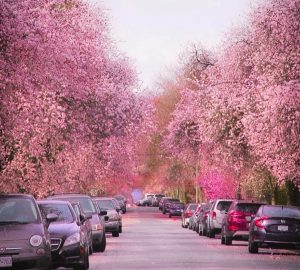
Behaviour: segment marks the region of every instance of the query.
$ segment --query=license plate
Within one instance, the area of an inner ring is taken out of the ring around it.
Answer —
[[[7,257],[0,257],[0,268],[3,267],[12,267],[12,257],[5,256]]]
[[[288,231],[288,226],[284,225],[278,225],[278,231]]]

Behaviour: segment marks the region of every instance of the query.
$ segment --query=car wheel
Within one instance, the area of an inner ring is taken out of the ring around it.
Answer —
[[[101,243],[97,246],[94,247],[95,251],[102,252],[104,252],[106,248],[106,237],[104,234],[104,236]]]
[[[85,270],[89,269],[89,256],[87,253],[84,260],[84,263],[80,265],[77,265],[72,268],[75,270]]]
[[[89,255],[92,255],[93,253],[93,248],[92,244],[90,245],[89,246]]]
[[[223,234],[221,237],[221,244],[224,245],[225,244],[225,240]]]
[[[257,244],[253,242],[250,240],[249,239],[248,245],[248,249],[249,253],[255,254],[258,253],[258,248]]]
[[[119,232],[117,230],[116,232],[112,232],[112,236],[115,237],[119,237]]]
[[[163,214],[166,214],[166,212],[167,211],[163,210]]]
[[[225,245],[232,245],[232,239],[229,235],[228,237],[225,233],[224,241]]]
[[[198,233],[200,237],[201,235],[202,237],[203,231],[202,233],[202,229],[199,223]]]
[[[119,226],[119,233],[122,233],[122,226]]]
[[[212,228],[209,232],[209,238],[215,238],[215,232]]]

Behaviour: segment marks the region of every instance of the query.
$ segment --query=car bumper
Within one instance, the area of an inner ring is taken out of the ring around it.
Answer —
[[[263,231],[256,231],[251,237],[253,241],[253,242],[257,243],[260,247],[276,247],[280,248],[280,247],[284,248],[285,247],[289,248],[296,247],[300,247],[300,237],[298,233],[298,235],[293,233],[288,234],[274,233],[266,233]]]
[[[170,209],[169,212],[171,215],[176,216],[181,216],[182,215],[182,211],[180,210],[176,210]]]
[[[242,240],[247,241],[249,237],[249,231],[239,230],[237,231],[229,231],[230,238],[231,237],[233,238],[231,239],[238,240]]]
[[[75,265],[84,263],[84,260],[87,250],[88,249],[78,243],[65,247],[64,246],[60,249],[52,252],[52,263],[54,267],[63,266],[68,267],[72,267]]]
[[[121,226],[119,221],[111,221],[106,223],[105,224],[105,231],[108,232],[117,232],[119,231],[119,227]]]

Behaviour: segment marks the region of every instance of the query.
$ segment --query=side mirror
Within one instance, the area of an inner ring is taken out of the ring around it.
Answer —
[[[104,218],[105,221],[108,221],[109,219],[108,215],[107,217],[106,215]]]
[[[105,210],[100,210],[100,214],[99,215],[103,216],[107,215],[107,211]]]
[[[57,215],[53,213],[49,213],[48,215],[47,213],[46,220],[49,227],[50,223],[55,221],[59,218],[58,217]]]

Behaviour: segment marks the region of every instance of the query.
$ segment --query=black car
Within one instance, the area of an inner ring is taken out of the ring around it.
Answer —
[[[48,229],[50,234],[51,240],[52,266],[56,268],[59,267],[72,267],[75,269],[85,270],[89,268],[89,237],[88,232],[84,224],[86,217],[82,216],[78,220],[72,205],[66,201],[44,200],[38,201],[38,205],[43,215],[52,214],[56,214],[58,217],[56,221],[50,224]]]
[[[47,198],[49,199],[60,200],[64,200],[72,202],[79,202],[83,210],[85,215],[92,215],[92,218],[90,219],[92,226],[92,236],[93,250],[95,251],[104,252],[106,247],[105,223],[104,219],[102,219],[98,212],[95,204],[90,196],[82,194],[60,194],[58,195],[54,195],[50,197]],[[106,212],[102,214],[106,216]]]
[[[48,270],[51,266],[51,255],[50,236],[47,228],[50,222],[52,222],[57,219],[57,216],[52,214],[46,216],[44,221],[41,215],[40,211],[35,200],[32,195],[18,194],[10,194],[8,195],[0,195],[0,269],[31,269]]]
[[[170,204],[169,209],[169,218],[171,218],[173,216],[181,216],[183,212],[185,206],[184,203],[180,202],[174,202]]]
[[[287,248],[292,248],[292,249],[300,247],[300,208],[298,207],[279,205],[262,205],[258,210],[255,217],[252,221],[250,226],[249,235],[248,245],[249,253],[258,253],[259,247]]]
[[[115,195],[114,198],[118,200],[121,208],[122,213],[124,213],[125,214],[127,210],[126,206],[127,200],[125,196],[121,195]]]
[[[113,198],[101,197],[97,197],[93,200],[97,203],[100,210],[107,211],[107,219],[105,220],[105,224],[106,232],[112,233],[113,238],[114,237],[119,237],[119,233],[123,232],[122,231],[122,217],[118,210],[117,211],[113,202]]]
[[[171,198],[167,198],[169,199],[164,199],[161,207],[162,209],[162,213],[165,214],[168,212],[169,212],[169,208],[171,204],[176,202],[180,202],[179,199]]]

